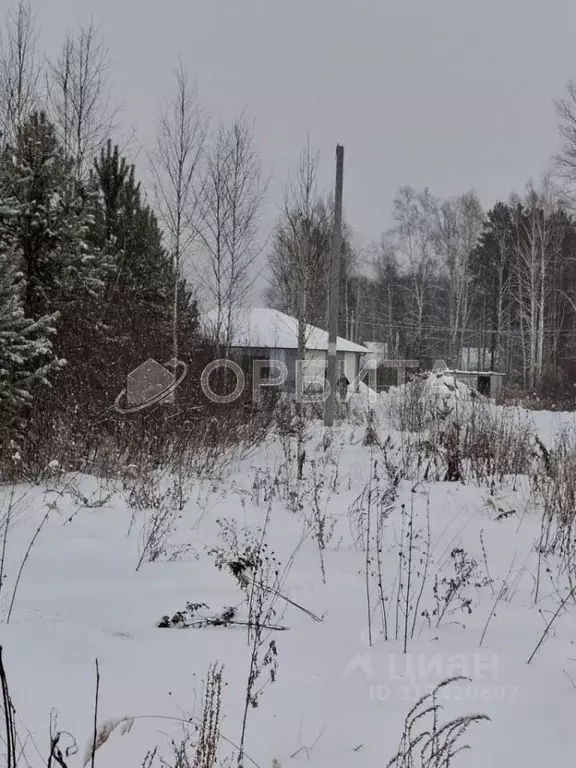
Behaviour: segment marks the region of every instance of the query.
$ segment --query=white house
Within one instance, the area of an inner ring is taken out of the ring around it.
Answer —
[[[277,310],[262,308],[252,308],[235,312],[231,343],[231,357],[241,357],[245,359],[278,360],[285,364],[288,372],[287,385],[288,389],[294,390],[296,366],[298,355],[298,320]],[[307,324],[305,336],[306,349],[303,374],[305,384],[321,383],[325,375],[327,365],[328,335],[327,331]],[[351,383],[360,370],[360,359],[369,351],[365,347],[340,337],[337,337],[337,353],[338,377],[343,373]],[[213,316],[209,315],[207,326],[209,330]]]

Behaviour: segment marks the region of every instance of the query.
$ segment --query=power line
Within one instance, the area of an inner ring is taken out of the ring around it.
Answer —
[[[354,324],[359,324],[366,325],[374,329],[385,330],[407,330],[412,332],[420,330],[429,331],[437,331],[450,334],[454,333],[454,328],[448,325],[433,325],[429,323],[424,323],[420,324],[415,321],[395,321],[391,322],[385,321],[376,321],[357,315],[353,315]],[[478,334],[487,336],[492,335],[505,336],[507,337],[516,336],[526,337],[526,332],[521,329],[502,329],[498,330],[489,328],[481,328],[459,327],[457,330],[458,333]],[[576,336],[576,326],[574,329],[544,330],[542,335],[556,337],[562,335],[571,335]]]

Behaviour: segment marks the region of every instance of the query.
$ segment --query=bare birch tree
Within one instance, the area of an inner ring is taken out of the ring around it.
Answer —
[[[40,69],[37,50],[38,38],[35,16],[31,4],[28,0],[21,0],[7,12],[3,30],[0,33],[0,120],[1,142],[3,146],[14,142],[18,126],[30,115],[38,105]]]
[[[533,390],[540,384],[544,366],[546,322],[549,304],[551,303],[549,274],[553,268],[553,262],[559,255],[562,243],[565,219],[559,217],[553,190],[546,179],[540,191],[530,185],[524,203],[516,206],[516,256],[515,269],[516,293],[522,340],[524,364],[524,385]]]
[[[409,321],[415,356],[420,359],[425,353],[425,325],[431,302],[431,293],[437,269],[435,249],[436,225],[438,202],[427,189],[419,193],[408,186],[399,189],[395,198],[393,215],[396,223],[392,233],[395,242],[399,265],[407,277],[407,300]]]
[[[260,159],[254,145],[254,124],[243,114],[229,128],[221,124],[216,132],[213,145],[207,157],[207,171],[201,197],[198,232],[203,264],[203,282],[211,305],[215,310],[214,331],[215,337],[229,355],[236,311],[243,305],[256,276],[254,266],[262,250],[257,243],[258,227],[265,188],[262,176]]]
[[[401,315],[398,311],[401,296],[399,289],[397,257],[394,244],[383,236],[378,244],[374,244],[371,255],[371,266],[373,274],[374,291],[371,297],[372,320],[369,339],[386,343],[387,354],[393,359],[399,359],[399,345],[398,320]]]
[[[567,84],[565,97],[557,100],[555,105],[558,118],[558,126],[562,141],[562,146],[555,159],[556,170],[561,180],[565,183],[567,196],[574,205],[574,195],[576,191],[576,81],[571,81]]]
[[[198,230],[198,213],[204,180],[204,152],[209,120],[204,110],[199,103],[195,86],[191,83],[180,61],[175,74],[175,89],[161,115],[155,149],[150,158],[150,163],[156,202],[165,233],[168,249],[173,261],[175,277],[173,296],[173,329],[172,352],[174,360],[178,360],[179,347],[178,330],[178,315],[179,285],[184,276],[183,269],[185,260],[190,258],[192,245]]]
[[[436,242],[440,258],[447,277],[447,296],[449,329],[448,353],[453,365],[458,367],[472,308],[470,257],[482,231],[483,213],[479,198],[471,191],[455,199],[443,202],[439,207],[437,214],[437,233]]]
[[[92,22],[86,26],[79,26],[77,30],[68,34],[55,61],[48,63],[47,84],[48,103],[51,117],[58,131],[60,140],[67,156],[74,161],[79,178],[83,178],[91,167],[94,158],[113,128],[116,110],[111,107],[107,75],[110,64],[109,53],[101,37],[99,29]]]
[[[269,303],[281,309],[297,319],[303,329],[307,324],[324,325],[326,320],[325,311],[328,286],[328,270],[330,255],[332,218],[328,205],[319,192],[317,182],[319,155],[312,155],[308,145],[300,155],[298,168],[294,177],[289,179],[284,192],[283,207],[273,235],[268,256],[268,265],[270,285],[267,295]],[[306,331],[302,330],[300,334],[299,352],[303,351]]]

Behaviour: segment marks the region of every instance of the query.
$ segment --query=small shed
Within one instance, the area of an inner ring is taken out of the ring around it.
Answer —
[[[457,380],[463,383],[480,394],[490,398],[498,398],[502,390],[503,381],[505,374],[492,371],[447,370],[449,371],[445,372],[453,376]]]

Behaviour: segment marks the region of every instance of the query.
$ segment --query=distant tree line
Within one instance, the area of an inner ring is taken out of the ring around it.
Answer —
[[[530,186],[524,198],[514,196],[506,202],[497,202],[485,215],[475,194],[471,191],[454,200],[442,201],[433,197],[427,189],[419,193],[407,186],[398,191],[394,205],[395,226],[374,250],[371,276],[358,278],[357,337],[386,343],[391,358],[418,359],[424,368],[440,358],[455,367],[476,366],[506,373],[509,381],[529,392],[571,387],[576,381],[576,228],[563,200],[548,184],[538,190]]]
[[[529,182],[523,196],[514,193],[485,212],[473,189],[448,201],[435,197],[428,189],[416,190],[407,185],[398,190],[393,203],[393,226],[374,244],[361,250],[355,248],[351,227],[345,225],[341,257],[339,333],[358,342],[379,342],[390,359],[414,359],[425,369],[441,358],[454,367],[480,368],[505,373],[508,388],[564,400],[576,399],[576,230],[572,189],[576,176],[576,86],[569,85],[567,98],[557,104],[564,145],[552,173],[546,174],[537,186]],[[271,278],[267,299],[272,306],[326,328],[332,220],[330,195],[318,191],[316,184],[318,157],[305,150],[293,180],[287,185],[284,208],[272,236],[268,256]]]

